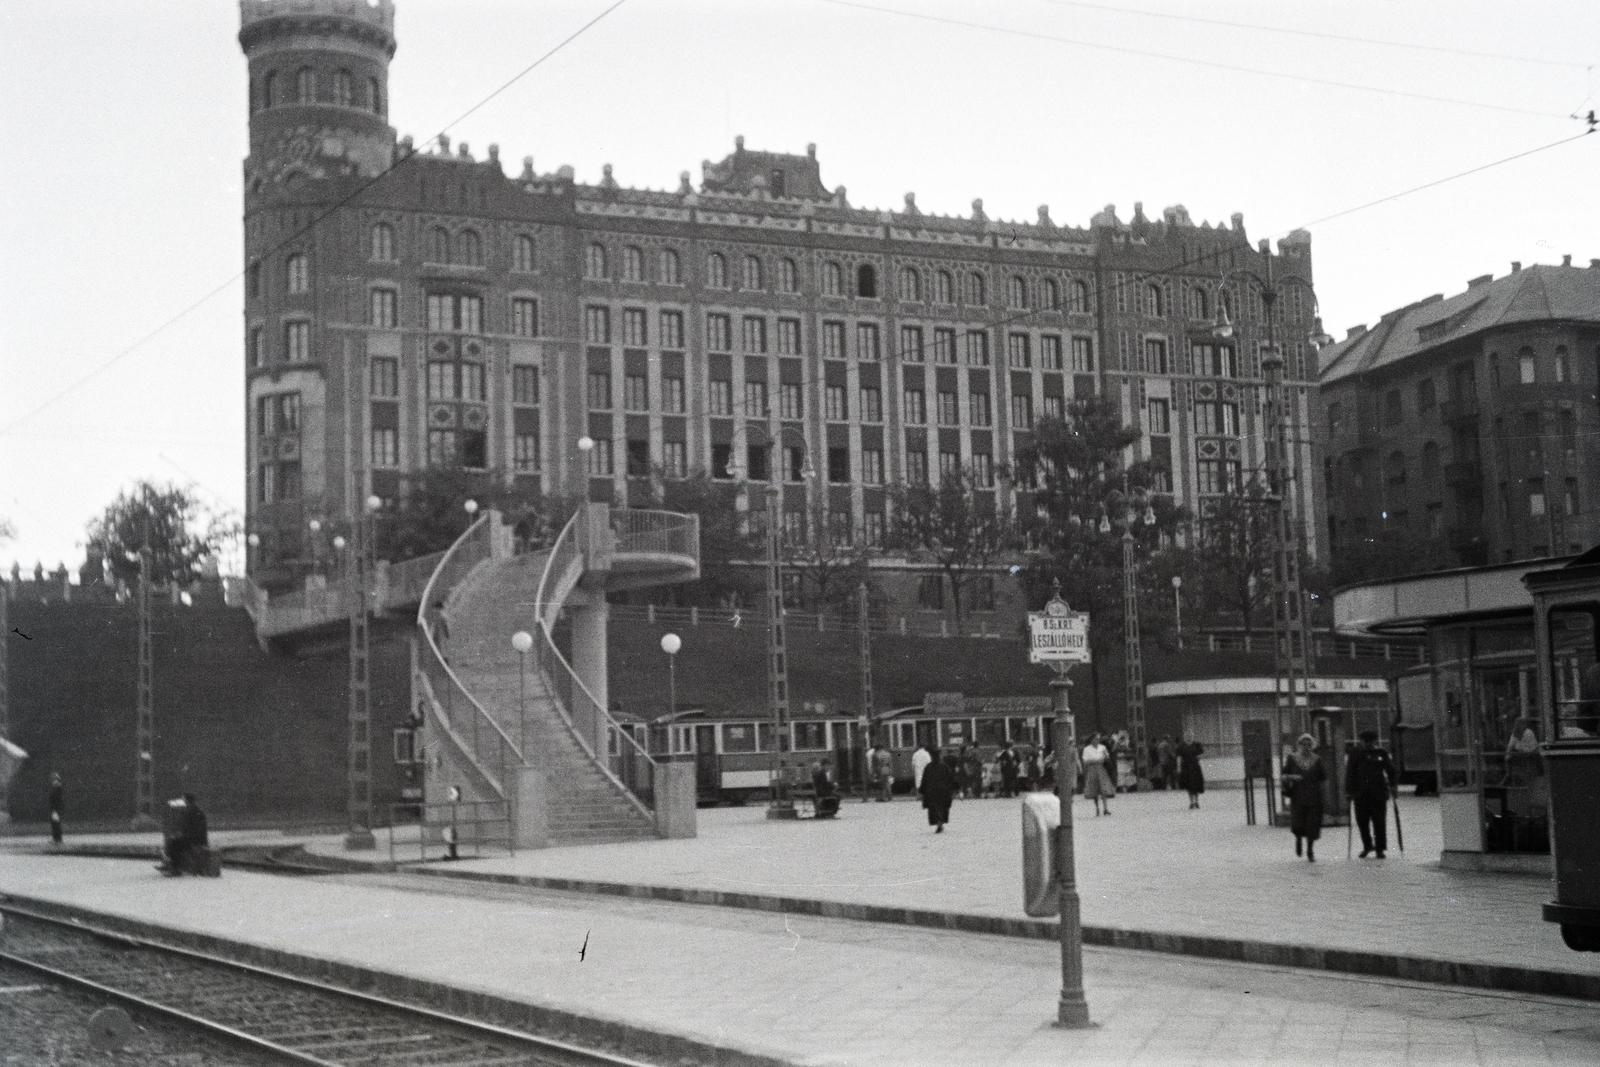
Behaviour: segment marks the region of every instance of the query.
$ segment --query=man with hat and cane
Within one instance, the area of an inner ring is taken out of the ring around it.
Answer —
[[[1360,746],[1352,750],[1346,760],[1345,791],[1353,804],[1354,820],[1364,844],[1360,859],[1375,853],[1377,859],[1384,859],[1387,846],[1386,819],[1389,802],[1395,800],[1397,834],[1399,830],[1397,799],[1397,772],[1390,754],[1378,745],[1378,732],[1366,729],[1360,733]]]

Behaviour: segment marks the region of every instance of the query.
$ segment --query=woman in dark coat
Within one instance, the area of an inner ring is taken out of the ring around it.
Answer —
[[[948,820],[953,797],[959,785],[955,771],[942,759],[935,759],[924,769],[919,787],[922,798],[922,803],[928,814],[929,824],[936,827],[935,833],[941,833]]]
[[[1179,763],[1178,778],[1180,784],[1189,794],[1189,809],[1197,809],[1199,805],[1199,796],[1205,792],[1204,776],[1199,757],[1204,753],[1204,746],[1196,741],[1186,740],[1178,746],[1176,751]]]
[[[1302,734],[1298,740],[1297,750],[1285,759],[1282,770],[1282,788],[1291,808],[1291,828],[1295,838],[1296,856],[1302,855],[1302,838],[1304,841],[1304,854],[1309,862],[1315,862],[1314,845],[1320,836],[1323,814],[1323,785],[1327,777],[1326,767],[1315,752],[1315,739],[1309,734]]]

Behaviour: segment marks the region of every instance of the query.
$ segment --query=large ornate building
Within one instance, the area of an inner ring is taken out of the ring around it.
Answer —
[[[1500,279],[1484,274],[1448,300],[1439,294],[1385,314],[1374,328],[1356,327],[1345,340],[1322,350],[1322,390],[1329,533],[1334,551],[1387,530],[1446,542],[1462,566],[1576,553],[1600,541],[1600,412],[1595,402],[1600,355],[1600,259],[1574,268],[1568,256],[1562,266],[1520,266]]]
[[[750,151],[743,146],[670,192],[623,188],[607,166],[598,185],[577,182],[570,167],[539,174],[529,159],[509,177],[492,145],[483,159],[443,141],[418,152],[389,126],[386,71],[396,46],[390,0],[242,0],[241,44],[249,60],[250,156],[245,165],[250,529],[260,536],[251,571],[266,582],[289,580],[303,560],[309,518],[349,515],[352,501],[403,494],[407,474],[435,465],[485,468],[532,490],[636,501],[656,496],[665,481],[703,471],[718,479],[781,483],[785,526],[800,537],[820,504],[840,533],[874,542],[885,530],[886,486],[962,467],[1008,502],[1030,483],[1010,460],[1037,420],[1092,392],[1112,395],[1143,433],[1136,450],[1167,471],[1167,489],[1191,507],[1262,467],[1260,345],[1264,337],[1260,282],[1271,268],[1283,297],[1275,303],[1292,399],[1289,435],[1298,513],[1315,517],[1308,427],[1316,402],[1309,236],[1302,232],[1252,249],[1238,214],[1227,226],[1194,225],[1181,207],[1123,222],[1109,206],[1082,227],[1055,224],[1044,207],[1030,224],[989,220],[976,200],[967,218],[922,214],[909,193],[899,211],[860,208],[823,182],[818,155]],[[1224,340],[1211,328],[1225,307],[1237,329]],[[1315,555],[1322,521],[1304,523]],[[939,595],[922,582],[924,607]]]

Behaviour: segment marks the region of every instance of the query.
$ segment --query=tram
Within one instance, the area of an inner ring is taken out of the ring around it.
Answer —
[[[652,721],[621,724],[648,752],[695,756],[699,804],[709,806],[764,800],[768,795],[771,771],[780,755],[791,767],[808,768],[820,761],[843,793],[858,793],[866,789],[865,751],[874,743],[891,751],[896,793],[912,789],[912,755],[919,747],[930,746],[953,752],[972,745],[988,760],[1007,744],[1028,755],[1044,747],[1051,723],[1048,697],[969,698],[956,707],[909,706],[887,711],[865,724],[859,719],[804,714],[791,718],[791,751],[778,753],[774,723],[767,719],[709,717],[704,709],[689,709]],[[625,758],[620,738],[613,736],[609,747],[613,763]]]

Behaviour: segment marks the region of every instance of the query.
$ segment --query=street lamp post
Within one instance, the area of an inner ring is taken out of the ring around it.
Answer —
[[[526,736],[526,691],[525,680],[527,655],[533,646],[533,637],[526,631],[517,631],[511,638],[512,647],[518,653],[519,673],[519,737],[525,757],[527,753]]]
[[[1136,525],[1154,526],[1157,517],[1144,489],[1140,488],[1129,494],[1126,490],[1113,492],[1107,500],[1099,526],[1101,533],[1109,533],[1113,524],[1121,528],[1124,616],[1126,702],[1135,771],[1134,789],[1145,792],[1150,789],[1139,611],[1136,541],[1132,531]]]
[[[669,721],[675,717],[676,710],[675,663],[676,655],[683,645],[681,639],[676,633],[669,633],[663,635],[660,641],[660,646],[667,655],[669,663]]]
[[[1181,590],[1183,578],[1179,575],[1174,575],[1171,580],[1173,590],[1175,613],[1175,627],[1177,647],[1181,652],[1183,648],[1183,634],[1181,613],[1182,605]]]

